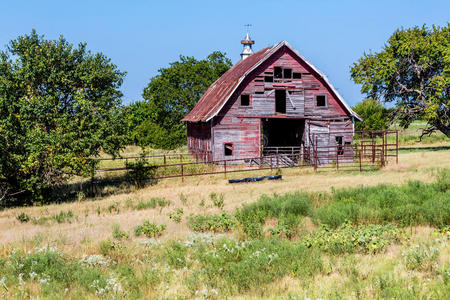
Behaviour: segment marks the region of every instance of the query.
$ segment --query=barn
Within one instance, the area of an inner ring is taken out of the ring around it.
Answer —
[[[340,156],[345,157],[351,151],[354,133],[354,122],[361,119],[346,103],[329,81],[326,76],[294,49],[288,42],[284,41],[253,53],[252,48],[253,42],[248,35],[241,42],[244,46],[240,61],[213,83],[190,112],[181,120],[187,123],[187,141],[189,152],[196,157],[211,161],[246,159],[284,153],[306,154],[302,158],[307,160],[312,147],[318,147],[330,153],[329,157]],[[321,163],[328,163],[328,159],[324,158]]]

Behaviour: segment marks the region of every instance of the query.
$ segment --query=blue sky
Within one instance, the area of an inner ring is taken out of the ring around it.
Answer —
[[[156,75],[159,68],[168,66],[169,62],[177,60],[180,54],[201,59],[216,49],[225,52],[236,63],[242,48],[240,42],[245,33],[244,24],[251,23],[251,36],[255,41],[255,50],[286,40],[315,65],[326,74],[349,104],[354,105],[363,98],[359,91],[359,87],[350,80],[349,67],[366,51],[378,51],[396,28],[427,24],[446,25],[450,15],[450,0],[406,1],[282,1],[247,0],[243,1],[132,1],[88,1],[2,0],[0,12],[0,49],[4,49],[9,40],[30,32],[33,28],[51,40],[62,35],[72,43],[87,42],[88,48],[94,52],[100,51],[112,59],[119,69],[128,72],[122,87],[125,103],[140,100],[142,91],[151,77]]]

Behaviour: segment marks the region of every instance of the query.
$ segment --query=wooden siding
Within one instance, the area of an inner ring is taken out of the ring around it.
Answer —
[[[189,122],[187,125],[187,133],[188,151],[195,156],[198,156],[199,158],[206,159],[206,155],[210,154],[212,149],[211,148],[212,141],[211,140],[211,122],[200,122],[196,123]]]

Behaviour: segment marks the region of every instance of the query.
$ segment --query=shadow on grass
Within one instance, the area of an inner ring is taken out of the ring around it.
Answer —
[[[446,151],[450,150],[450,146],[431,146],[429,147],[405,147],[399,148],[399,152],[401,153],[410,152],[421,152],[430,151],[434,152],[439,151]]]

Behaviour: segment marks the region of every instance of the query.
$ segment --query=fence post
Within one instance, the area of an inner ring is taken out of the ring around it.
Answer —
[[[396,164],[398,164],[398,129],[396,132]]]
[[[336,149],[336,170],[339,170],[339,165],[338,161],[339,157],[338,155],[339,147],[337,144]]]
[[[181,153],[180,155],[180,163],[182,163],[183,162],[182,155]]]
[[[184,166],[185,165],[181,164],[181,172],[182,182],[184,182]]]
[[[373,135],[372,138],[372,163],[376,162],[375,161],[375,140],[373,139]]]
[[[227,167],[227,162],[225,159],[224,164],[224,171],[225,177],[226,179]]]
[[[270,168],[272,171],[273,167],[272,158],[274,157],[270,156]]]
[[[360,149],[359,154],[359,164],[360,172],[362,172],[362,153]]]
[[[164,154],[164,165],[166,165],[166,154]]]

